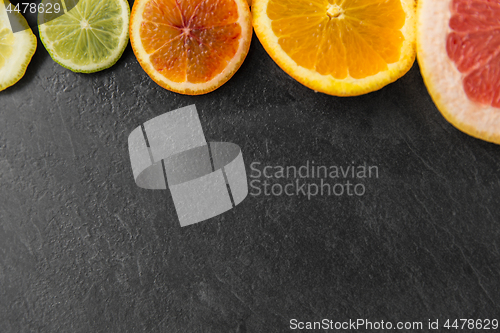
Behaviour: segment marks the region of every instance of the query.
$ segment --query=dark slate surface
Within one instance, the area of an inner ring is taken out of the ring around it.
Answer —
[[[0,94],[0,332],[287,332],[292,317],[302,321],[363,319],[391,321],[467,318],[500,318],[500,147],[465,135],[448,124],[435,108],[425,88],[417,65],[403,78],[378,92],[355,98],[339,98],[316,93],[294,81],[271,60],[255,37],[245,64],[227,84],[209,95],[191,97],[174,94],[159,87],[143,72],[129,47],[114,68],[92,75],[75,74],[54,63],[41,44],[23,80]],[[208,140],[233,142],[241,146],[248,172],[251,163],[300,166],[309,160],[322,165],[378,165],[380,178],[365,180],[366,194],[361,197],[250,196],[235,209],[205,222],[181,229],[170,195],[165,191],[146,191],[135,186],[128,158],[127,139],[129,132],[143,122],[165,112],[195,102]]]

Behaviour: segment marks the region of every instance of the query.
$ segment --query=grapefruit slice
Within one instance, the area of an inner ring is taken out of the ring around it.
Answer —
[[[412,67],[415,59],[415,0],[253,0],[252,8],[254,27],[258,38],[272,59],[287,73],[301,83],[314,90],[337,96],[356,96],[377,90],[401,77]]]
[[[242,64],[248,52],[252,35],[251,15],[246,0],[136,0],[131,13],[130,35],[132,47],[141,66],[154,81],[166,89],[183,94],[196,95],[211,92],[229,80]]]
[[[15,84],[23,77],[30,62],[35,52],[37,44],[37,40],[25,19],[21,14],[13,10],[8,15],[6,11],[10,1],[0,1],[0,91],[1,91]],[[11,24],[12,25],[25,29],[14,33]],[[12,23],[10,20],[16,20]]]
[[[418,4],[417,25],[417,37],[418,59],[422,74],[428,90],[438,109],[449,122],[462,131],[477,138],[500,144],[500,0],[420,0]]]

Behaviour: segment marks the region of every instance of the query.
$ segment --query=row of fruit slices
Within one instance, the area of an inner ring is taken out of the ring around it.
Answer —
[[[141,66],[152,79],[164,88],[178,93],[194,95],[211,92],[227,82],[242,64],[249,50],[252,37],[252,28],[269,55],[286,73],[313,90],[336,96],[355,96],[378,90],[401,77],[412,67],[417,52],[420,67],[425,83],[438,108],[451,123],[472,136],[500,144],[500,0],[419,0],[382,0],[254,0],[251,13],[246,0],[136,0],[131,13],[126,0],[80,0],[73,9],[58,17],[43,13],[38,14],[40,38],[53,59],[63,66],[77,72],[89,73],[109,68],[120,58],[130,38],[133,50]],[[0,5],[0,91],[11,86],[23,76],[36,47],[36,38],[19,12],[8,16],[26,29],[14,34],[9,29],[5,6]]]

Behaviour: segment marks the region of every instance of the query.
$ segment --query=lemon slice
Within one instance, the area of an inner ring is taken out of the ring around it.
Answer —
[[[1,91],[13,85],[23,77],[30,61],[35,52],[37,43],[36,37],[32,32],[23,16],[14,11],[8,16],[6,10],[7,1],[0,1],[0,91]],[[12,23],[25,29],[16,33],[12,31],[10,20],[17,20]]]
[[[130,10],[127,0],[81,0],[72,8],[68,0],[62,0],[64,14],[57,17],[55,13],[49,14],[39,12],[38,18],[40,38],[53,60],[62,66],[75,72],[90,73],[99,71],[110,67],[116,63],[121,56],[128,42],[128,29]],[[42,0],[43,4],[53,3],[55,0]],[[72,9],[67,12],[66,8]]]

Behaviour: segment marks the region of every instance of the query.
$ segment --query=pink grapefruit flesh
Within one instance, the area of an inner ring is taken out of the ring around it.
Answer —
[[[478,103],[500,108],[500,1],[476,0],[454,0],[451,5],[451,18],[448,25],[452,31],[448,34],[447,43],[447,53],[458,69],[463,75],[463,87],[469,99]]]

